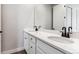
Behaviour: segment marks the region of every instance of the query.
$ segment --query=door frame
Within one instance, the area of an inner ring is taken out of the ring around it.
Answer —
[[[1,53],[1,32],[2,34],[1,27],[1,3],[0,6],[0,55]]]

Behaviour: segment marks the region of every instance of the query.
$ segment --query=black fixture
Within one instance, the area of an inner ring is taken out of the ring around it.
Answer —
[[[40,25],[38,26],[35,25],[34,27],[35,31],[37,31],[42,27]]]
[[[66,27],[62,27],[62,36],[65,37],[66,37]]]
[[[68,27],[68,31],[72,34],[72,27]],[[71,28],[71,33],[70,31]]]
[[[70,38],[70,34],[72,33],[72,27],[68,27],[68,32],[66,32],[66,27],[62,27],[62,36],[65,37]],[[71,33],[70,31],[71,28]]]
[[[38,32],[38,30],[37,26],[34,26],[36,32],[37,30]]]
[[[70,33],[70,28],[72,30],[72,27],[68,27],[68,29],[67,36],[65,37],[70,38],[70,34],[72,34],[72,31]]]

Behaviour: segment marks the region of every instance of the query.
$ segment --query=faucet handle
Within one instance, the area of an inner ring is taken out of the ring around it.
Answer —
[[[70,27],[72,26],[68,27],[68,31],[71,35],[72,33],[72,27]],[[70,30],[71,28],[71,32]]]

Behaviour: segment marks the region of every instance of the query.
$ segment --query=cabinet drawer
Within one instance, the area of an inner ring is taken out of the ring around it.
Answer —
[[[30,42],[35,43],[35,37],[31,36],[29,36]]]
[[[37,40],[37,46],[41,48],[41,50],[45,52],[47,54],[61,54],[63,53],[59,51],[45,43],[39,40]]]
[[[35,54],[35,44],[31,43],[28,51],[26,52],[29,54]]]

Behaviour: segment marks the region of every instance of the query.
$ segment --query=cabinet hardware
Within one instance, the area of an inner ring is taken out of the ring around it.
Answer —
[[[32,38],[31,39],[32,41]]]
[[[3,31],[0,31],[1,34]]]
[[[25,39],[27,39],[26,37]]]
[[[31,47],[32,49],[32,46]]]
[[[66,19],[66,17],[63,18]]]

